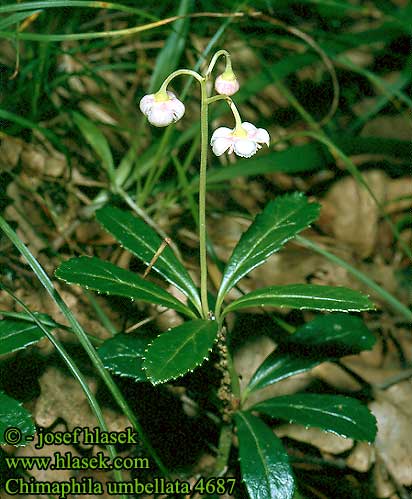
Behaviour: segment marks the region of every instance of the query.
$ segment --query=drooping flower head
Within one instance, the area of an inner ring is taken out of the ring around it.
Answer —
[[[181,119],[185,111],[185,106],[172,92],[168,91],[166,92],[160,91],[154,94],[145,95],[140,102],[140,109],[147,117],[149,122],[153,125],[159,127],[164,127]]]
[[[243,122],[240,127],[235,128],[232,130],[226,127],[220,127],[214,132],[211,138],[211,144],[214,155],[219,156],[227,151],[229,155],[234,152],[237,155],[241,157],[248,158],[252,156],[262,147],[261,144],[265,144],[269,147],[270,138],[268,132],[262,128],[257,128],[252,124],[248,122]]]
[[[218,94],[231,96],[239,90],[239,83],[233,71],[231,69],[226,71],[216,78],[215,83],[215,89]]]

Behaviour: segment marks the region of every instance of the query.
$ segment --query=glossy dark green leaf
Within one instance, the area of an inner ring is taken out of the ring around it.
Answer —
[[[118,375],[126,377],[130,377],[137,381],[147,381],[147,377],[143,367],[143,363],[145,352],[152,339],[146,335],[119,334],[108,340],[98,349],[98,353],[105,367]]]
[[[247,412],[237,412],[235,418],[239,443],[239,457],[242,476],[251,499],[292,499],[294,491],[294,479],[287,455],[281,442],[271,429],[258,418]]]
[[[216,321],[198,319],[186,322],[158,336],[149,347],[146,353],[144,367],[148,378],[155,384],[161,383],[181,376],[194,369],[201,364],[207,359],[217,335],[218,329],[218,325]]]
[[[178,311],[189,316],[194,316],[193,312],[181,302],[160,287],[149,281],[145,280],[133,272],[123,269],[115,265],[97,258],[83,256],[78,258],[73,258],[61,264],[55,273],[57,277],[71,284],[76,284],[85,288],[108,294],[127,297],[133,300],[139,300],[164,306]]]
[[[336,434],[357,440],[373,442],[377,433],[376,419],[367,407],[354,398],[337,395],[295,394],[272,398],[256,404],[252,409],[273,417],[304,425],[308,427],[317,427]]]
[[[265,387],[286,378],[309,370],[313,367],[325,361],[337,359],[346,355],[356,354],[363,350],[367,350],[372,348],[376,340],[375,336],[369,331],[361,319],[347,314],[337,313],[318,317],[298,328],[294,334],[288,336],[284,341],[280,341],[276,350],[266,358],[253,375],[247,387],[244,395],[245,399],[248,393]]]
[[[249,393],[263,388],[269,385],[291,376],[305,372],[309,370],[318,364],[329,359],[320,357],[316,358],[312,357],[308,358],[303,358],[292,353],[279,353],[275,351],[266,358],[252,377],[243,395],[245,399]]]
[[[261,214],[257,215],[254,221],[241,238],[235,248],[225,268],[216,303],[221,304],[225,296],[236,283],[251,270],[265,262],[269,256],[280,249],[284,244],[298,233],[307,227],[319,216],[319,204],[309,203],[306,197],[299,193],[290,195],[286,195],[278,198],[267,205]]]
[[[233,311],[245,308],[254,307],[270,307],[320,310],[329,311],[362,311],[375,308],[373,304],[368,297],[355,290],[343,287],[336,287],[319,285],[299,284],[293,284],[281,286],[272,286],[256,290],[243,296],[229,304],[224,310],[224,314]]]
[[[1,355],[17,351],[37,342],[43,338],[44,334],[40,328],[36,324],[31,322],[11,319],[4,319],[0,321],[0,355]]]
[[[120,242],[122,246],[135,255],[147,265],[148,265],[158,250],[162,243],[161,239],[154,230],[141,220],[128,213],[113,207],[105,207],[97,211],[96,216],[100,224]],[[152,268],[168,281],[179,289],[188,297],[198,310],[201,310],[200,298],[196,286],[185,268],[175,255],[169,246],[166,246],[157,259]]]
[[[301,352],[305,355],[314,355],[320,352],[336,358],[356,354],[364,350],[368,350],[372,349],[376,341],[376,337],[367,327],[361,318],[353,315],[342,313],[331,313],[333,314],[321,315],[299,327],[294,333],[286,337],[281,346],[282,350]]]
[[[35,431],[35,426],[29,412],[23,407],[21,403],[0,391],[0,445],[11,444],[18,446],[23,446],[27,444],[26,437],[30,437],[34,435]],[[21,432],[21,441],[18,437],[19,432]],[[14,428],[14,430],[10,430],[10,428]],[[11,439],[15,439],[13,443]]]

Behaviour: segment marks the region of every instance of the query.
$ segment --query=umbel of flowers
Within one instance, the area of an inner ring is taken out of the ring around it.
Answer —
[[[255,154],[262,144],[269,145],[270,138],[268,132],[262,128],[256,128],[252,123],[242,122],[236,107],[230,97],[238,91],[240,87],[235,74],[232,69],[230,56],[226,51],[222,50],[215,54],[204,77],[199,74],[189,70],[180,70],[171,74],[165,81],[158,92],[144,96],[140,102],[140,110],[145,114],[152,125],[159,127],[164,127],[176,122],[182,118],[185,112],[185,106],[176,96],[173,92],[166,90],[168,85],[173,78],[182,74],[187,74],[193,76],[200,81],[209,79],[218,57],[224,55],[226,59],[226,70],[216,78],[214,87],[218,95],[208,98],[207,104],[222,99],[227,101],[233,113],[236,125],[233,129],[221,127],[215,130],[211,138],[212,151],[218,156],[226,152],[230,154],[234,153],[239,156],[248,158]]]
[[[201,295],[202,313],[204,319],[212,318],[208,307],[207,284],[206,229],[205,203],[206,191],[206,174],[208,135],[208,106],[216,101],[223,100],[227,102],[234,116],[235,125],[233,129],[226,127],[220,127],[213,132],[210,143],[214,154],[219,157],[226,152],[230,154],[234,153],[241,157],[248,158],[252,156],[265,144],[269,146],[270,137],[267,131],[248,122],[242,122],[239,112],[230,96],[236,93],[239,89],[239,83],[232,68],[230,54],[225,50],[219,50],[212,58],[204,75],[188,69],[180,69],[170,74],[165,80],[158,91],[153,94],[145,95],[140,102],[140,108],[152,125],[159,127],[165,127],[180,120],[185,112],[185,106],[168,87],[169,83],[177,76],[186,75],[193,77],[199,82],[201,91],[201,110],[200,114],[201,144],[201,152],[199,182],[199,234]],[[214,83],[214,88],[217,94],[212,96],[208,95],[207,85],[217,61],[222,55],[225,59],[226,65],[224,72],[217,77]]]

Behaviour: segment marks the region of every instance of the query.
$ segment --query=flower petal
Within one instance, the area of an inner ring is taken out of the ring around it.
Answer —
[[[227,127],[220,127],[214,131],[211,138],[211,145],[213,145],[212,143],[215,139],[220,138],[231,138],[233,130],[232,130]]]
[[[255,134],[255,139],[257,142],[266,144],[268,147],[270,142],[270,137],[268,131],[262,128],[258,128]]]
[[[249,134],[247,135],[254,134],[257,130],[256,126],[249,122],[242,122],[241,127]],[[249,137],[252,138],[252,136]]]
[[[147,115],[152,107],[154,102],[154,94],[150,94],[143,96],[141,100],[140,101],[139,107],[143,114]]]
[[[213,152],[216,156],[220,156],[233,146],[233,140],[229,138],[225,137],[217,137],[211,141],[211,144]]]
[[[148,121],[153,125],[159,127],[164,127],[169,125],[176,120],[174,120],[173,111],[163,108],[156,103],[147,115]]]
[[[238,156],[248,158],[254,155],[257,151],[258,147],[257,148],[257,144],[254,140],[246,139],[237,139],[234,143],[234,151]]]
[[[178,99],[176,98],[170,103],[173,104],[171,107],[173,114],[173,118],[175,122],[182,118],[185,112],[185,108],[184,104]]]

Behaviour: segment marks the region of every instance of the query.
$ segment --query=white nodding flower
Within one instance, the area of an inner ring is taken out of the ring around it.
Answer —
[[[233,71],[226,71],[216,78],[215,83],[215,88],[216,92],[222,95],[228,95],[228,96],[232,95],[238,91],[240,86],[238,81]]]
[[[159,127],[164,127],[181,119],[185,111],[185,106],[171,91],[163,92],[160,91],[154,94],[145,95],[140,102],[140,109],[147,117],[149,122],[153,125]]]
[[[257,128],[252,124],[248,122],[243,122],[240,127],[238,127],[232,130],[226,127],[221,127],[214,131],[211,138],[211,144],[214,155],[219,156],[227,151],[229,155],[234,152],[237,156],[248,158],[252,156],[262,147],[261,144],[265,144],[269,147],[270,138],[268,132],[262,128]]]

